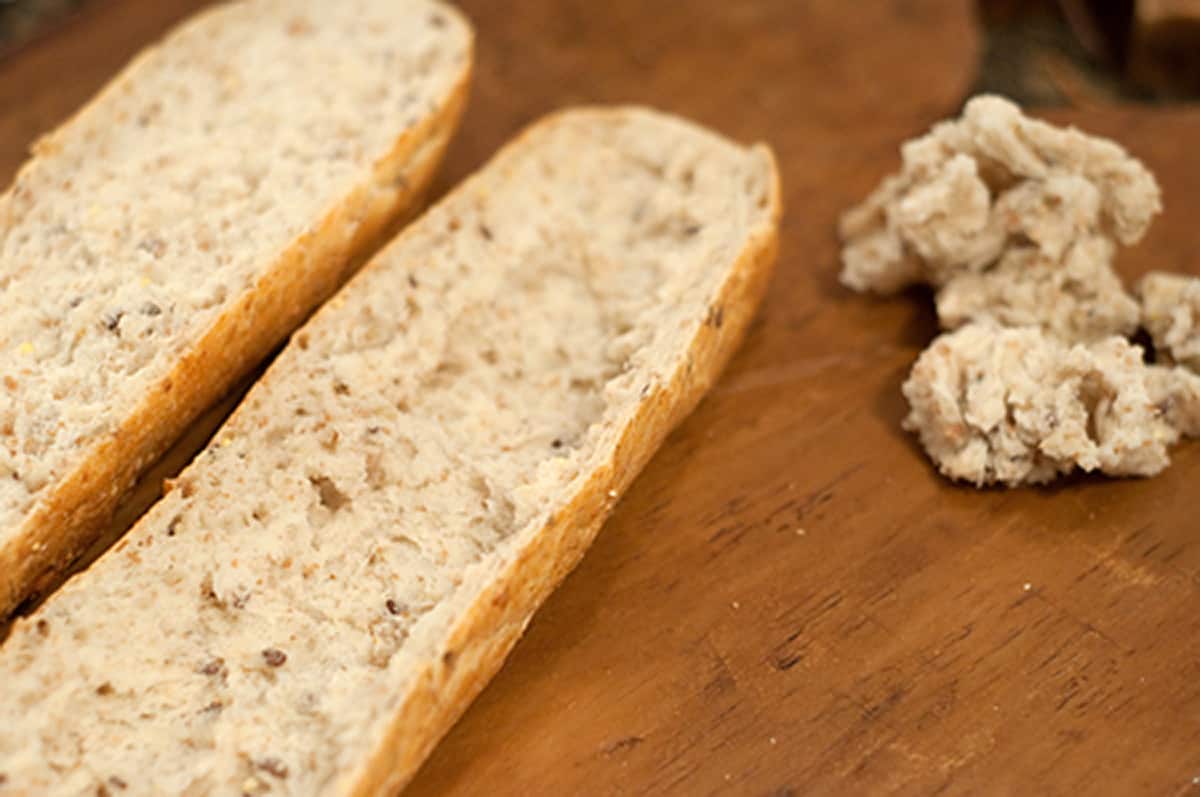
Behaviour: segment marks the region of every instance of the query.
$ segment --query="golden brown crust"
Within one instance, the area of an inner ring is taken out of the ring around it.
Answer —
[[[390,153],[375,165],[371,183],[359,187],[330,210],[319,224],[291,244],[257,285],[226,310],[115,432],[92,445],[79,462],[31,512],[16,535],[0,548],[0,619],[9,614],[23,600],[57,579],[103,530],[121,499],[144,469],[154,462],[202,411],[215,402],[341,285],[396,217],[411,216],[420,204],[465,107],[473,62],[468,58],[452,91],[422,124],[400,136]],[[84,117],[101,98],[125,81],[146,57],[145,52],[67,124]]]
[[[448,646],[416,676],[381,743],[344,782],[348,795],[397,794],[411,779],[420,765],[501,666],[536,610],[580,560],[616,504],[611,495],[623,493],[669,433],[698,404],[740,344],[766,290],[777,255],[781,197],[778,171],[771,157],[770,223],[751,238],[717,294],[721,324],[702,324],[671,376],[670,383],[645,397],[625,425],[608,463],[594,471],[574,499],[533,535],[500,575],[483,588],[448,636]],[[528,129],[507,147],[518,146],[541,126],[555,123],[556,113]]]

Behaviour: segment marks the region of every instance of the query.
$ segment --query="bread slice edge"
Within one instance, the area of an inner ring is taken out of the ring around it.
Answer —
[[[501,667],[538,608],[577,565],[614,509],[617,497],[626,490],[672,430],[697,406],[743,341],[767,289],[778,254],[782,191],[775,155],[767,145],[757,143],[752,150],[768,161],[770,179],[767,197],[767,223],[750,232],[745,247],[730,264],[709,308],[709,318],[718,320],[700,325],[665,383],[644,396],[623,422],[602,463],[594,468],[584,483],[544,525],[527,533],[501,568],[499,576],[482,585],[446,634],[443,649],[420,667],[382,739],[362,757],[362,763],[341,778],[331,792],[358,797],[397,793],[409,783],[427,757]],[[530,125],[493,158],[521,145],[564,115],[588,108],[567,108]]]

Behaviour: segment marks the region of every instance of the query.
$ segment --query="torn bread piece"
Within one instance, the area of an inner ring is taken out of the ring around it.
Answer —
[[[1162,272],[1151,272],[1143,277],[1136,290],[1141,302],[1143,324],[1153,339],[1159,361],[1184,365],[1200,373],[1200,277]]]
[[[1101,236],[1123,244],[1138,242],[1161,207],[1160,191],[1151,173],[1115,143],[1025,117],[1016,105],[999,97],[983,96],[968,101],[961,119],[938,124],[928,134],[902,146],[902,172],[889,178],[864,203],[843,215],[839,229],[844,242],[842,279],[848,286],[861,291],[892,292],[919,280],[940,287],[962,273],[983,271],[1012,248],[1032,248],[1051,261],[1058,261],[1080,238]]]
[[[1195,435],[1200,417],[1200,379],[1187,372],[1145,365],[1141,348],[1117,336],[1091,345],[1065,343],[1036,328],[1003,328],[977,322],[938,337],[918,359],[902,389],[911,409],[902,426],[916,434],[943,475],[979,486],[1045,483],[1074,470],[1097,471],[1116,476],[1152,476],[1169,465],[1168,449],[1182,434]]]
[[[917,282],[943,289],[964,276],[977,278],[946,293],[947,306],[939,312],[948,326],[986,317],[1001,323],[1033,322],[1072,341],[1130,332],[1136,323],[1133,305],[1111,268],[1116,245],[1137,242],[1161,207],[1159,187],[1150,172],[1115,143],[1025,117],[1016,105],[999,97],[983,96],[968,101],[961,119],[938,124],[925,136],[903,145],[901,172],[886,179],[873,195],[841,218],[843,283],[856,290],[891,293]],[[1055,277],[1046,273],[1067,266],[1096,280],[1098,288],[1077,290],[1071,276]],[[1083,311],[1094,303],[1097,317],[1086,324],[1064,318],[1057,306],[1062,301]],[[987,296],[1006,297],[1007,312],[983,314],[991,305]],[[1027,279],[1037,284],[1028,286],[1017,284]]]
[[[1167,421],[1170,425],[1186,437],[1200,437],[1200,375],[1183,366],[1174,366],[1153,365],[1148,367],[1149,373],[1147,387],[1150,398],[1156,409]]]
[[[404,232],[302,328],[208,447],[125,539],[16,626],[0,651],[0,771],[10,792],[94,794],[115,778],[128,786],[121,794],[394,794],[501,664],[541,602],[577,563],[619,498],[670,430],[695,406],[740,342],[766,287],[777,247],[781,194],[774,159],[764,146],[745,148],[676,118],[633,107],[562,112],[535,125]]]
[[[342,282],[386,226],[416,207],[460,118],[472,64],[472,31],[463,16],[446,4],[429,0],[248,0],[217,5],[189,21],[138,57],[77,115],[41,141],[0,202],[0,525],[0,617],[73,561],[102,530],[123,493],[196,417],[264,357]]]
[[[1049,260],[1032,248],[1013,249],[1005,253],[994,267],[979,273],[966,273],[952,280],[936,293],[935,300],[940,326],[944,329],[955,329],[974,320],[1007,327],[1035,326],[1064,341],[1097,342],[1115,334],[1129,335],[1136,331],[1140,314],[1138,304],[1125,290],[1119,278],[1111,267],[1113,244],[1103,237],[1090,237],[1074,242],[1059,262]]]

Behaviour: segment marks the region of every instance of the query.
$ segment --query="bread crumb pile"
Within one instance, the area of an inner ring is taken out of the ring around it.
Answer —
[[[903,428],[916,433],[944,476],[978,485],[1042,484],[1078,469],[1118,476],[1151,476],[1169,466],[1168,448],[1181,438],[1200,434],[1200,344],[1200,277],[1151,273],[1137,286],[1141,304],[1125,290],[1113,266],[1118,246],[1137,243],[1162,207],[1159,186],[1147,168],[1115,143],[1025,117],[1016,105],[1000,97],[980,96],[968,102],[960,119],[944,122],[902,148],[902,169],[841,219],[843,283],[856,291],[890,294],[917,283],[934,287],[941,334],[920,356],[902,389],[911,409]],[[1142,348],[1126,340],[1142,324],[1152,334],[1161,364],[1147,364]]]

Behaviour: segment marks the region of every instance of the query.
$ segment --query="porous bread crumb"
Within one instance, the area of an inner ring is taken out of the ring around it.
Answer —
[[[916,433],[943,474],[978,485],[1043,483],[1076,469],[1119,475],[1155,475],[1169,464],[1168,447],[1182,436],[1200,436],[1200,377],[1184,368],[1145,364],[1141,349],[1119,336],[1133,334],[1141,319],[1150,331],[1163,361],[1200,368],[1200,279],[1153,272],[1139,284],[1142,307],[1127,293],[1113,267],[1118,244],[1136,243],[1162,206],[1158,184],[1142,164],[1112,142],[1026,118],[1015,105],[994,96],[970,100],[960,119],[942,123],[902,148],[903,168],[840,220],[844,243],[842,281],[855,290],[888,293],[921,281],[935,287],[939,325],[957,331],[938,338],[919,358],[902,389],[911,407],[903,427]]]
[[[617,450],[649,445],[671,411],[682,378],[703,386],[713,378],[694,342],[731,334],[746,322],[746,309],[733,293],[776,223],[775,167],[765,148],[746,149],[672,117],[634,108],[567,111],[539,124],[410,227],[296,335],[209,446],[123,540],[16,626],[0,652],[0,770],[20,793],[91,794],[110,775],[129,782],[128,794],[354,794],[354,775],[380,749],[400,711],[434,724],[421,732],[437,735],[449,709],[405,702],[429,687],[426,668],[465,670],[503,637],[454,636],[497,579],[520,563],[521,581],[504,581],[511,607],[530,600],[551,567],[532,541],[559,533],[553,517],[578,527],[595,522],[575,499],[588,490],[608,509],[623,485]],[[428,740],[404,738],[401,760]],[[437,701],[464,701],[448,686]],[[647,406],[653,420],[629,430]]]
[[[1075,242],[1058,262],[1047,259],[1036,250],[1026,247],[1006,252],[994,267],[982,273],[966,273],[952,280],[935,294],[939,323],[943,329],[955,329],[972,321],[987,321],[1006,327],[1038,326],[1061,340],[1085,342],[1099,341],[1114,334],[1128,335],[1136,330],[1140,313],[1137,302],[1126,293],[1119,278],[1111,267],[1113,244],[1103,237],[1088,237]]]
[[[1168,448],[1183,433],[1200,432],[1200,384],[1183,379],[1192,375],[1145,365],[1141,348],[1117,336],[1092,344],[1069,345],[1033,327],[1003,329],[989,324],[973,323],[939,337],[918,359],[902,389],[911,409],[902,426],[917,435],[943,475],[980,486],[1046,483],[1077,468],[1119,476],[1151,476],[1169,465]]]
[[[975,276],[975,281],[948,292],[942,319],[947,325],[985,318],[1002,323],[1033,323],[1070,340],[1092,340],[1107,334],[1128,333],[1137,322],[1111,265],[1116,243],[1131,244],[1139,240],[1161,207],[1159,187],[1150,172],[1115,143],[1024,117],[1016,105],[999,97],[981,96],[968,102],[960,119],[937,124],[927,135],[903,145],[901,173],[886,178],[873,194],[842,217],[839,228],[843,243],[841,281],[855,290],[891,293],[921,281],[943,289],[962,277]],[[1071,277],[1047,277],[1045,272],[1068,267],[1084,271],[1103,285],[1093,293],[1075,288]],[[1082,304],[1096,306],[1095,318],[1081,324],[1076,317]],[[1005,312],[996,312],[991,300],[1002,297],[1009,304]],[[1014,283],[1029,278],[1038,283],[1028,287]],[[1031,276],[1016,266],[1036,266]],[[987,295],[972,299],[967,293],[978,290]]]
[[[856,290],[890,292],[921,280],[940,287],[963,272],[985,270],[1011,248],[1032,248],[1056,262],[1081,238],[1099,235],[1127,245],[1138,241],[1161,208],[1160,191],[1151,173],[1115,143],[1024,117],[1017,105],[996,96],[982,96],[969,101],[960,120],[939,123],[926,135],[902,146],[902,172],[886,179],[877,191],[842,217],[839,230],[844,241],[842,280]]]
[[[143,55],[76,118],[35,145],[35,155],[0,199],[0,368],[8,381],[0,397],[0,474],[0,544],[18,544],[23,521],[80,464],[82,456],[111,437],[225,312],[272,274],[279,257],[294,242],[315,234],[325,215],[342,206],[366,210],[365,200],[349,200],[372,185],[375,166],[442,105],[470,62],[470,34],[460,17],[439,27],[432,20],[448,8],[437,2],[366,0],[332,4],[317,0],[258,0],[226,4],[189,21]]]
[[[1160,361],[1185,365],[1195,371],[1200,371],[1200,277],[1162,272],[1151,272],[1141,279],[1136,289],[1142,305],[1142,323],[1151,335]]]
[[[1180,366],[1172,367],[1157,365],[1148,367],[1148,374],[1147,388],[1152,402],[1157,410],[1171,426],[1187,437],[1200,437],[1200,376],[1185,367]]]

